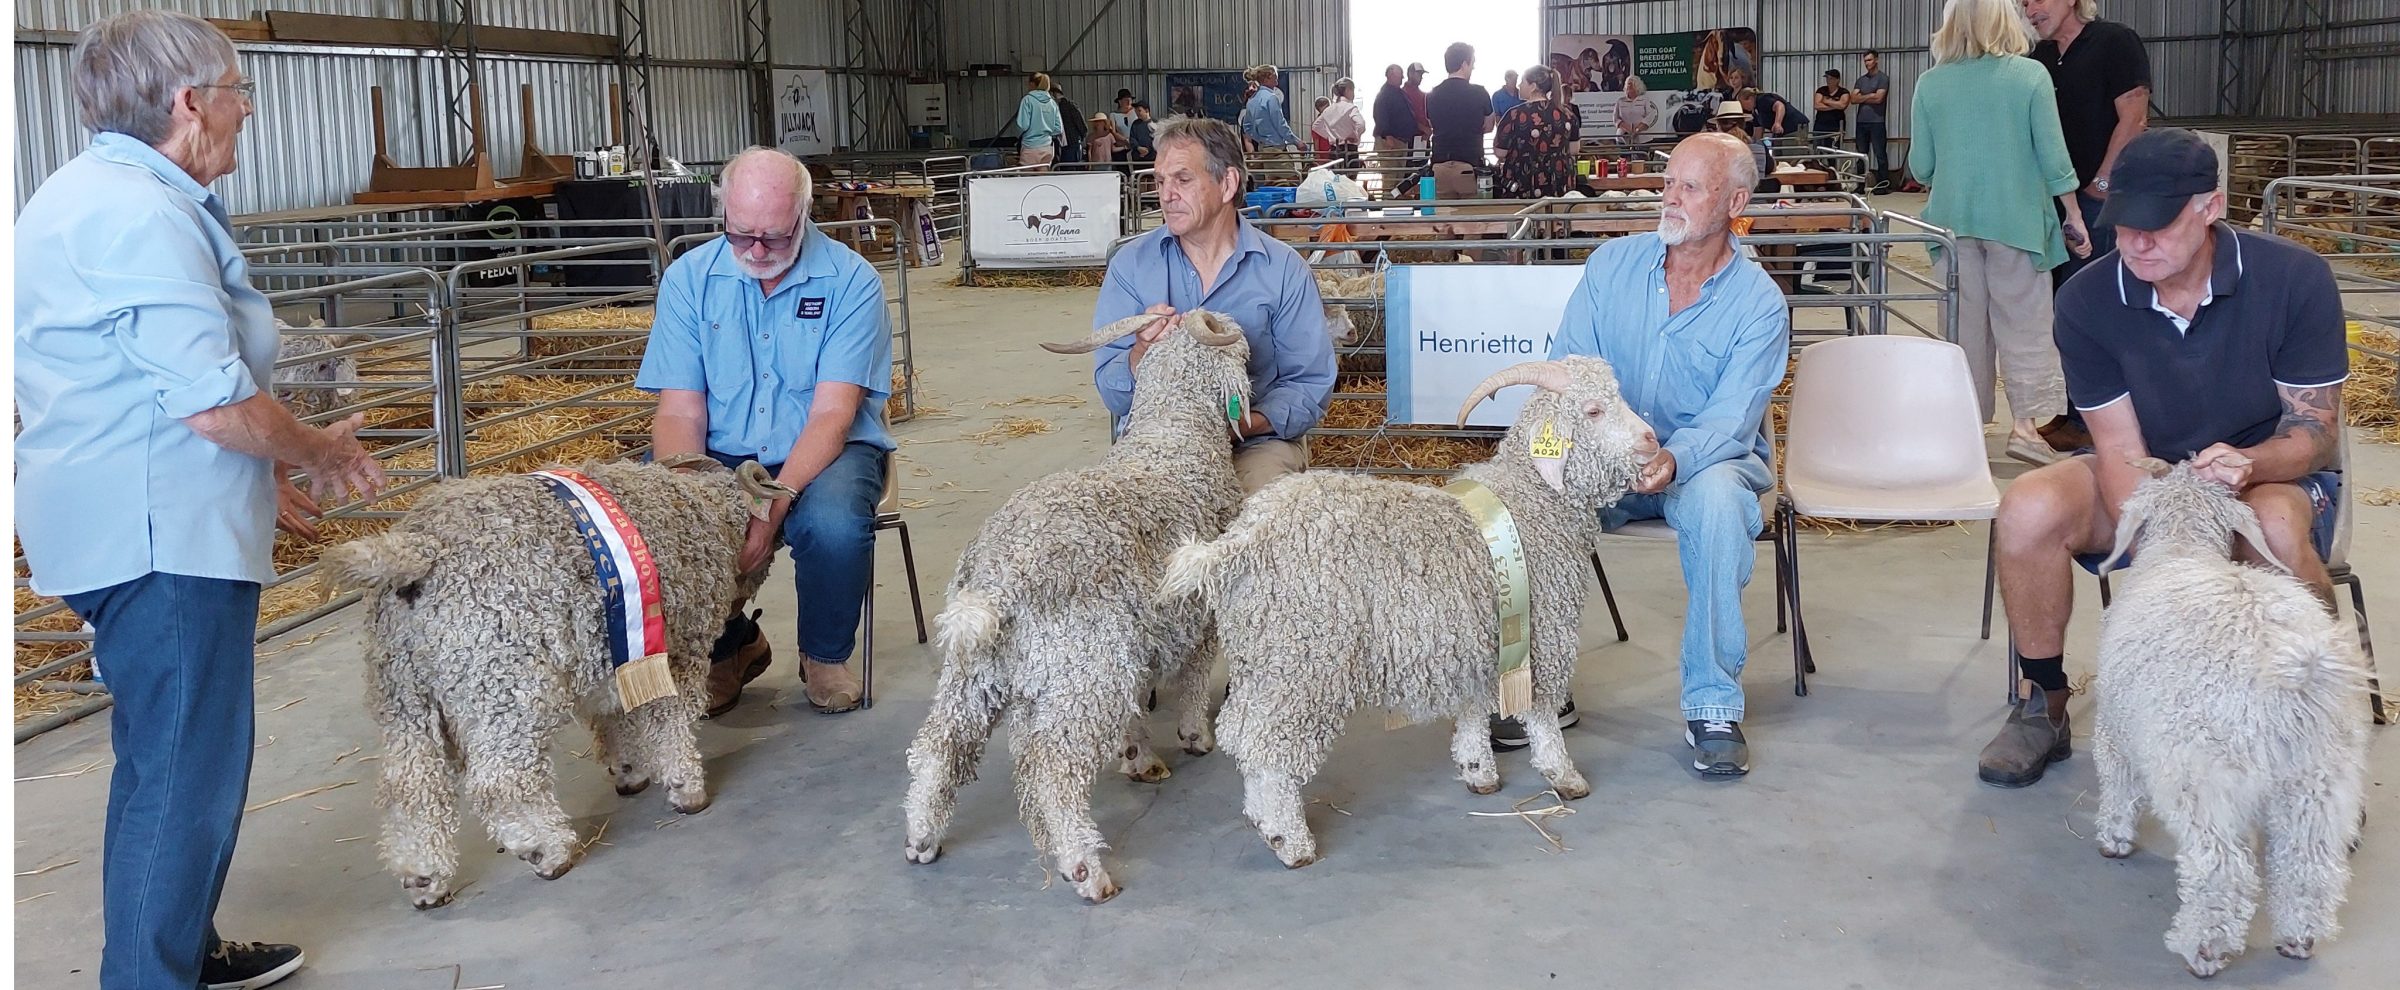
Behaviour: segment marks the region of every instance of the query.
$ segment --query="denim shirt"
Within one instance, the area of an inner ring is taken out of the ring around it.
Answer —
[[[216,445],[183,423],[183,419],[254,396],[271,378],[279,344],[270,304],[250,283],[223,202],[150,146],[123,134],[104,132],[45,182],[26,204],[16,224],[15,395],[22,429],[16,439],[17,527],[37,593],[63,595],[99,590],[156,573],[263,583],[273,578],[273,463]]]
[[[1248,370],[1252,383],[1252,407],[1271,423],[1276,437],[1295,441],[1318,423],[1328,408],[1334,384],[1336,357],[1324,323],[1322,296],[1306,264],[1294,249],[1241,221],[1235,250],[1219,271],[1216,284],[1203,292],[1196,268],[1166,228],[1157,228],[1124,245],[1109,263],[1093,318],[1093,329],[1139,314],[1153,304],[1164,303],[1183,313],[1200,308],[1227,314],[1242,327],[1250,349]],[[1126,362],[1134,340],[1126,336],[1096,352],[1095,385],[1118,430],[1131,409],[1134,378]]]
[[[649,392],[671,389],[703,392],[706,401],[708,449],[779,465],[787,459],[806,425],[817,384],[829,381],[854,384],[868,391],[847,433],[846,442],[865,442],[887,451],[895,448],[883,419],[891,385],[892,341],[881,275],[859,255],[806,222],[799,256],[773,293],[762,293],[760,281],[745,273],[721,236],[675,260],[661,280],[654,323],[634,385]]]
[[[1784,377],[1790,343],[1789,314],[1778,286],[1733,238],[1736,257],[1704,282],[1696,302],[1672,316],[1665,269],[1666,247],[1654,232],[1613,239],[1594,251],[1567,306],[1550,357],[1581,355],[1606,359],[1616,372],[1624,399],[1676,457],[1678,483],[1716,463],[1752,453],[1765,462],[1771,455],[1770,440],[1760,428],[1771,394]]]
[[[1282,93],[1279,89],[1262,86],[1252,97],[1240,115],[1241,130],[1261,148],[1273,146],[1297,146],[1299,142],[1289,123]]]

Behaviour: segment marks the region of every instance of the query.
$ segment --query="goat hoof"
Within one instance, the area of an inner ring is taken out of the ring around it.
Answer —
[[[2281,941],[2276,946],[2276,951],[2282,956],[2297,960],[2305,960],[2312,957],[2315,940],[2312,936]]]
[[[426,876],[408,876],[403,879],[403,885],[409,896],[412,906],[418,910],[427,910],[443,906],[451,901],[452,893],[448,888],[447,884]]]
[[[555,880],[569,872],[575,864],[574,854],[567,850],[557,850],[546,852],[541,849],[532,849],[519,857],[534,867],[535,874],[544,880]]]
[[[1213,738],[1203,734],[1179,734],[1179,739],[1184,753],[1195,756],[1205,756],[1212,752],[1214,748]]]
[[[682,795],[670,794],[670,807],[679,814],[692,815],[706,810],[713,802],[712,796],[704,790],[695,789],[694,793]]]
[[[2112,838],[2102,838],[2099,844],[2099,851],[2104,857],[2112,859],[2121,859],[2129,857],[2135,850],[2135,845],[2132,840]]]
[[[2186,959],[2186,968],[2193,976],[2204,979],[2212,977],[2223,970],[2228,960],[2226,956],[2215,947],[2203,945],[2195,950],[2194,954]]]
[[[652,782],[648,776],[640,776],[629,774],[621,774],[612,782],[616,793],[621,796],[632,796],[640,794],[648,789]]]
[[[1501,782],[1496,778],[1487,782],[1469,781],[1465,784],[1471,793],[1478,795],[1488,795],[1498,792],[1501,788]]]
[[[1103,876],[1097,884],[1091,884],[1087,890],[1086,885],[1078,884],[1078,891],[1088,903],[1095,905],[1105,903],[1115,897],[1121,892],[1121,888],[1112,881]]]
[[[1592,790],[1588,782],[1580,773],[1571,772],[1557,779],[1551,781],[1552,787],[1563,800],[1577,800],[1589,796]]]
[[[1129,769],[1125,771],[1125,776],[1136,782],[1145,783],[1158,783],[1170,778],[1172,770],[1162,763],[1154,762],[1148,766]]]
[[[907,861],[917,864],[930,864],[936,861],[940,854],[940,848],[938,844],[921,844],[912,840],[905,846],[904,854]]]
[[[1318,860],[1314,854],[1299,856],[1295,856],[1283,861],[1287,869],[1299,869],[1314,864]]]

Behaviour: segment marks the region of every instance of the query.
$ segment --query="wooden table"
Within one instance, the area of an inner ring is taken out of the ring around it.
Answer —
[[[1657,192],[1663,189],[1665,177],[1663,173],[1644,173],[1622,176],[1578,175],[1578,182],[1596,191],[1603,192],[1613,191],[1624,192]]]
[[[934,191],[930,185],[898,185],[871,183],[864,189],[839,189],[827,184],[817,186],[814,191],[816,219],[823,222],[837,222],[871,218],[894,220],[901,230],[896,243],[905,243],[909,240],[907,227],[912,202],[932,199]],[[883,245],[862,237],[862,232],[854,227],[829,231],[830,235],[872,260],[888,257],[896,245]]]
[[[1795,171],[1779,171],[1772,173],[1772,177],[1788,190],[1825,187],[1833,184],[1834,178],[1830,172],[1822,169],[1804,169]]]

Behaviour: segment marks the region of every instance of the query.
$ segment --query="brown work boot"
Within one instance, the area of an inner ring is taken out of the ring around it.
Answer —
[[[706,716],[713,718],[728,712],[738,705],[743,687],[763,674],[772,663],[771,648],[756,621],[761,612],[755,611],[745,617],[737,611],[727,622],[725,629],[711,651],[711,663],[707,680],[709,696]]]
[[[2024,787],[2041,779],[2050,764],[2067,759],[2071,754],[2071,729],[2067,708],[2070,691],[2049,692],[2029,680],[2020,680],[2018,701],[1998,735],[1982,750],[1977,776],[1985,783],[2008,788]]]
[[[2038,428],[2038,432],[2052,450],[2063,453],[2070,453],[2091,448],[2092,440],[2088,431],[2080,422],[2064,415],[2053,418]]]
[[[862,692],[860,680],[848,663],[823,663],[803,653],[800,664],[802,681],[808,701],[821,713],[831,714],[849,711],[858,708]]]

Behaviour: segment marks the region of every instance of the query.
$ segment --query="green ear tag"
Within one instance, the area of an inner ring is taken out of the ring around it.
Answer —
[[[1242,399],[1239,394],[1227,392],[1225,406],[1226,416],[1229,422],[1238,424],[1244,418]]]

